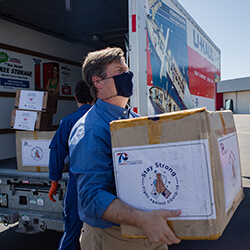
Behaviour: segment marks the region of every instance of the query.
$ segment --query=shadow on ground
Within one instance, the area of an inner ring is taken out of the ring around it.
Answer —
[[[3,250],[19,249],[20,250],[56,250],[58,247],[59,242],[62,235],[62,233],[57,232],[49,230],[44,231],[46,232],[35,234],[28,234],[18,233],[14,231],[18,228],[16,226],[3,231],[0,235],[0,249]]]
[[[191,241],[183,240],[180,244],[176,245],[169,246],[169,250],[201,250],[222,250],[226,249],[231,250],[250,250],[250,188],[244,188],[245,197],[237,209],[231,220],[220,238],[214,241]]]

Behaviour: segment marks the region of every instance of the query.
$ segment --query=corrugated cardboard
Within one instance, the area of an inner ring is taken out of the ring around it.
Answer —
[[[25,90],[27,92],[29,92],[29,93],[34,100],[37,94],[43,93],[43,97],[41,109],[37,109],[33,103],[33,102],[27,99],[28,100],[23,100],[26,104],[24,109],[27,110],[33,110],[51,113],[56,113],[57,111],[58,96],[55,94],[44,91],[29,91]],[[15,104],[15,108],[19,108],[20,109],[19,105],[20,103],[21,92],[24,91],[24,90],[18,90],[16,91]]]
[[[17,110],[21,112],[23,112],[24,116],[26,116],[30,114],[31,113],[35,113],[37,114],[37,118],[33,127],[34,127],[34,130],[42,130],[49,131],[53,129],[52,125],[53,119],[53,115],[54,114],[45,112],[33,111],[25,110],[13,109],[11,115],[11,120],[10,127],[15,129],[26,130],[33,130],[25,127],[25,121],[21,122],[20,123],[18,128],[14,128],[15,121],[16,117],[16,112]]]
[[[44,172],[49,172],[48,163],[49,163],[48,158],[49,160],[49,147],[48,149],[49,144],[53,137],[55,133],[55,131],[47,131],[49,132],[41,131],[16,131],[16,149],[17,163],[18,171]],[[28,155],[29,158],[30,156],[30,162],[29,164],[29,159],[28,157],[25,161],[23,158],[23,150],[29,150]],[[45,142],[45,145],[48,145],[47,148],[43,148],[43,146],[37,145],[36,141],[41,143]],[[31,165],[33,162],[37,163],[38,164]],[[23,163],[26,162],[26,164]],[[47,164],[44,163],[46,162]]]
[[[16,131],[16,151],[17,163],[18,171],[39,172],[49,172],[48,163],[49,165],[49,145],[56,131]],[[65,159],[65,166],[63,172],[68,172],[68,164]],[[25,160],[24,157],[28,157]],[[37,164],[32,164],[35,162]]]
[[[180,209],[182,212],[179,218],[168,219],[168,223],[178,237],[182,239],[216,239],[220,237],[236,209],[243,198],[243,192],[241,180],[241,172],[238,145],[235,125],[231,111],[209,112],[203,108],[169,113],[152,117],[144,117],[125,120],[113,121],[110,125],[112,138],[113,156],[117,193],[119,198],[130,205],[142,210],[163,209]],[[121,224],[121,229],[123,237],[138,238],[146,238],[144,232],[138,228]]]

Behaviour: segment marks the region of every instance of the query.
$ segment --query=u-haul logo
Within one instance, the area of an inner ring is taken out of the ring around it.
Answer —
[[[208,43],[200,33],[195,30],[193,30],[193,43],[195,47],[196,47],[198,51],[206,57],[209,58],[213,63],[214,61],[214,54],[212,46]]]

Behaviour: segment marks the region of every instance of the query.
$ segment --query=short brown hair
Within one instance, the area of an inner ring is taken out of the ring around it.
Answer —
[[[124,53],[121,48],[116,47],[112,48],[108,47],[104,49],[97,51],[88,53],[88,54],[83,64],[82,69],[82,75],[84,80],[90,88],[90,92],[92,96],[96,99],[97,99],[97,90],[94,85],[92,81],[92,76],[97,76],[101,78],[105,78],[106,76],[106,72],[107,66],[115,61],[116,62],[121,62],[121,59],[124,59]]]

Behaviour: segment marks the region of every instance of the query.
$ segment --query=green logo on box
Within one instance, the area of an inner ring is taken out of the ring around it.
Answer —
[[[0,52],[0,63],[2,63],[8,61],[8,57],[9,58],[7,54],[8,53],[2,52]]]

